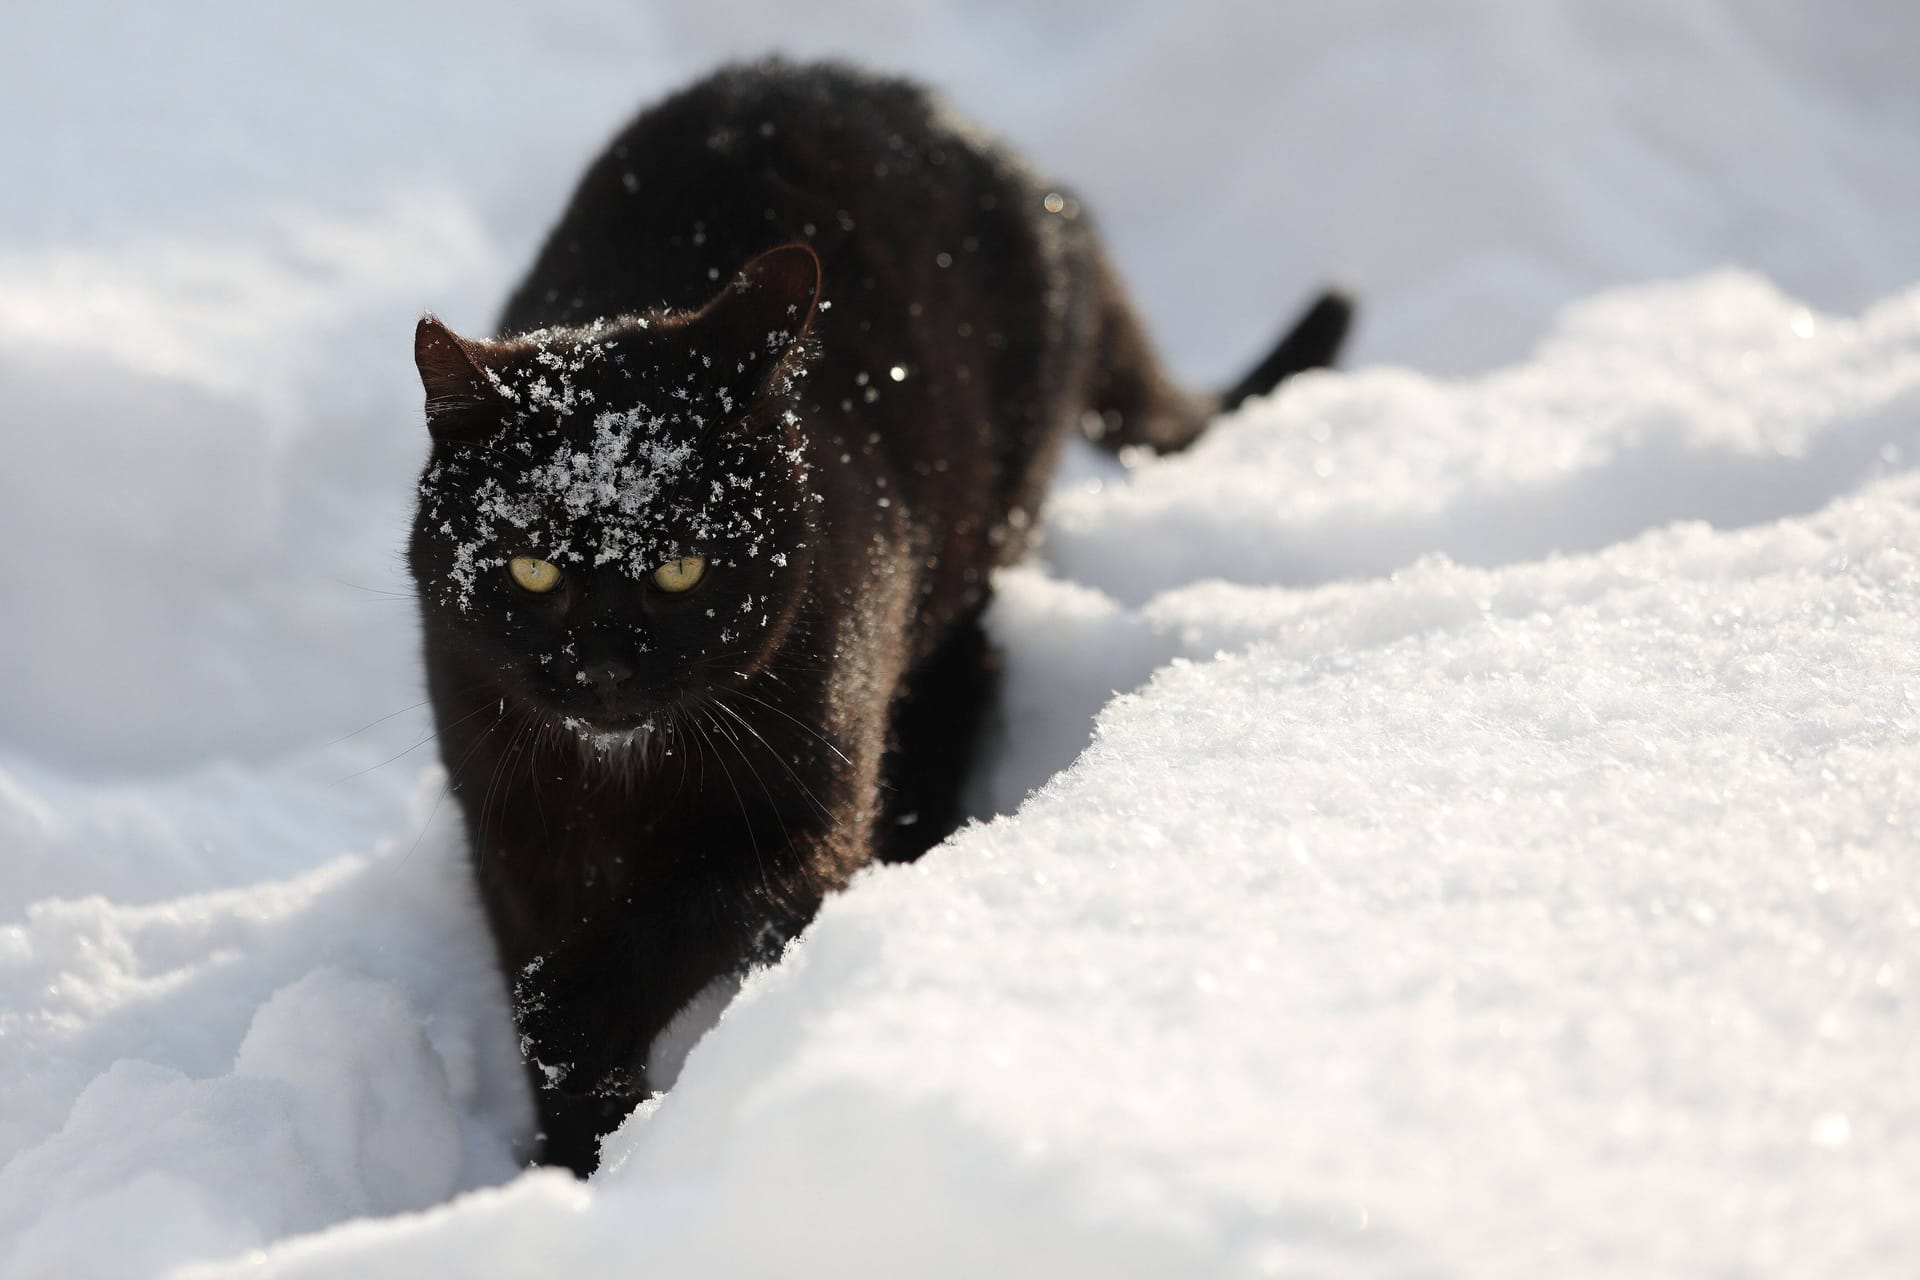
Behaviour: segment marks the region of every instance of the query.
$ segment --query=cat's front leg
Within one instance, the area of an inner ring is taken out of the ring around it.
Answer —
[[[640,1101],[640,1097],[572,1094],[542,1083],[535,1068],[535,1089],[540,1128],[539,1162],[568,1169],[583,1180],[598,1167],[600,1141],[617,1127]]]
[[[542,1131],[541,1160],[586,1176],[597,1165],[599,1137],[612,1130],[648,1091],[642,1059],[647,1034],[637,995],[632,947],[624,944],[621,930],[566,940],[519,966],[512,993],[513,1012],[536,1101]]]

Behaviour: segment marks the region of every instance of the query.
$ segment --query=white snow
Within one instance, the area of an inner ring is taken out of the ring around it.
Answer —
[[[27,3],[1,45],[0,527],[10,573],[0,655],[0,1276],[837,1275],[1893,1275],[1920,1256],[1920,993],[1920,286],[1920,15],[1890,3],[1389,0],[1325,8],[1260,4],[856,5],[801,20],[784,7],[341,3],[306,12],[209,0],[162,7]],[[693,1045],[704,1007],[671,1029],[680,1080],[616,1134],[592,1183],[518,1167],[531,1120],[517,1049],[418,702],[410,591],[398,555],[423,438],[409,336],[424,308],[479,334],[587,156],[629,109],[728,53],[777,46],[922,72],[1061,175],[1099,217],[1177,365],[1200,379],[1232,372],[1330,272],[1354,279],[1369,307],[1350,373],[1304,377],[1169,461],[1068,459],[1036,562],[1003,575],[991,624],[1008,657],[997,753],[976,788],[985,822],[915,866],[866,874]]]

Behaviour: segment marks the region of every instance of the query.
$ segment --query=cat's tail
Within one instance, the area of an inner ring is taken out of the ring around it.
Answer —
[[[1087,419],[1088,435],[1109,449],[1141,444],[1160,452],[1176,451],[1189,445],[1216,415],[1234,409],[1249,398],[1268,393],[1289,376],[1334,364],[1350,328],[1356,304],[1340,289],[1323,291],[1252,370],[1225,391],[1210,395],[1182,388],[1166,374],[1111,271],[1100,271],[1099,326],[1092,410]]]
[[[1324,290],[1262,360],[1235,385],[1218,396],[1217,412],[1230,411],[1251,397],[1267,394],[1286,378],[1311,369],[1329,367],[1335,362],[1351,327],[1355,306],[1350,296],[1340,289]]]

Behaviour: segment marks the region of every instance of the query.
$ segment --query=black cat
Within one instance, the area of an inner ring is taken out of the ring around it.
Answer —
[[[951,831],[993,664],[979,623],[993,570],[1022,556],[1063,434],[1081,424],[1107,443],[1182,448],[1217,411],[1335,356],[1349,320],[1346,301],[1326,295],[1251,376],[1222,397],[1173,385],[1155,358],[1078,204],[913,84],[832,67],[767,63],[725,70],[641,114],[594,163],[502,319],[503,338],[472,342],[423,319],[415,345],[432,442],[409,552],[423,611],[426,667],[439,738],[538,1092],[547,1160],[588,1172],[601,1136],[676,1069],[657,1037],[700,992],[775,954],[869,860],[912,858]]]

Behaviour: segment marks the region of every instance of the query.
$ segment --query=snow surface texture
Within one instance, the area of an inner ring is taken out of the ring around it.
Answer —
[[[973,827],[917,866],[867,875],[691,1049],[674,1093],[628,1121],[592,1184],[516,1166],[531,1121],[513,1038],[418,710],[409,601],[395,556],[422,442],[408,335],[423,306],[477,333],[590,151],[631,106],[784,21],[771,2],[704,18],[693,6],[330,6],[307,15],[205,1],[161,8],[26,3],[0,47],[0,400],[0,514],[14,596],[0,645],[0,1275],[1252,1275],[1891,1275],[1920,1255],[1919,1055],[1920,467],[1920,16],[1908,5],[1388,2],[1315,9],[1263,4],[857,5],[772,42],[922,71],[1076,183],[1182,369],[1226,374],[1329,268],[1356,277],[1371,307],[1352,375],[1314,375],[1223,423],[1187,457],[1120,468],[1079,453],[1056,491],[1042,559],[1003,577],[992,624],[1009,657],[999,743]]]

